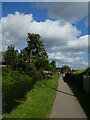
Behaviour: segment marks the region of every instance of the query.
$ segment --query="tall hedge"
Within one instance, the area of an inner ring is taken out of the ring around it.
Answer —
[[[32,78],[31,78],[28,76],[24,74],[22,74],[16,71],[14,71],[11,69],[9,69],[3,68],[2,81],[2,87],[3,91],[2,89],[3,93],[2,92],[3,96],[3,101],[2,99],[3,103],[3,112],[10,112],[11,109],[16,106],[17,102],[16,104],[16,100],[21,98],[24,97],[25,93],[32,88],[33,84],[34,84]]]
[[[78,87],[83,88],[83,77],[85,73],[85,71],[80,70],[82,71],[77,71],[73,73],[66,73],[65,76],[65,81],[76,84]]]

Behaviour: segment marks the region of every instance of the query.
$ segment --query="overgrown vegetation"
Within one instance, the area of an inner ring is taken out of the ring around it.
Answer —
[[[7,50],[4,55],[4,59],[7,66],[12,68],[13,70],[17,70],[21,72],[23,71],[24,72],[30,76],[32,77],[31,75],[33,74],[29,71],[33,71],[34,74],[35,72],[35,70],[49,70],[54,71],[56,70],[56,66],[55,61],[51,61],[51,63],[49,63],[48,58],[47,52],[46,51],[44,47],[44,43],[41,39],[40,35],[38,34],[32,34],[28,33],[27,43],[27,47],[26,47],[23,49],[19,51],[17,50],[15,50],[15,46],[12,45],[8,46]]]
[[[3,101],[2,99],[3,103],[3,113],[8,112],[9,112],[13,109],[11,108],[17,107],[15,106],[19,103],[16,102],[16,100],[21,98],[25,96],[23,95],[25,95],[27,91],[31,89],[34,83],[34,81],[28,76],[24,74],[19,73],[18,71],[14,71],[11,69],[7,68],[3,68],[2,83],[3,93],[2,97],[3,95]]]
[[[38,81],[34,87],[31,91],[27,93],[26,98],[18,107],[9,114],[5,115],[3,119],[6,118],[42,118],[40,119],[45,118],[49,118],[49,115],[51,111],[53,104],[56,94],[56,91],[52,89],[52,87],[56,89],[58,84],[58,77],[56,76],[54,76],[49,79],[48,80]]]
[[[27,47],[19,51],[17,50],[15,50],[15,46],[11,45],[7,47],[7,51],[5,52],[4,57],[5,67],[1,70],[3,71],[2,78],[3,96],[3,113],[5,113],[9,112],[19,104],[17,101],[19,99],[23,98],[28,90],[29,90],[33,87],[36,82],[43,79],[43,71],[50,71],[52,72],[48,72],[53,74],[56,70],[56,65],[55,61],[51,61],[51,64],[48,60],[48,56],[46,51],[44,47],[44,44],[39,34],[34,34],[28,33],[27,42]],[[48,76],[44,77],[48,79]],[[52,74],[48,75],[51,76],[51,75]]]
[[[70,82],[72,82],[78,86],[78,87],[83,88],[83,76],[85,75],[86,71],[84,70],[78,70],[80,71],[76,71],[72,73],[67,73],[65,76],[65,81]]]
[[[67,65],[63,65],[61,69],[61,73],[71,72],[71,68]]]
[[[83,76],[85,75],[89,75],[90,73],[90,68],[86,68],[88,69],[81,70],[77,70],[73,72],[69,73],[66,73],[65,79],[67,82],[71,82],[75,84],[80,88],[83,89]]]

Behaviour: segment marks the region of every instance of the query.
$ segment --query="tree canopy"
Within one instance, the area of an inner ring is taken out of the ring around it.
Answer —
[[[14,49],[16,48],[12,45],[11,45],[7,47],[7,50],[4,56],[4,59],[7,65],[9,65],[13,66],[16,61],[17,57],[17,50]]]
[[[27,48],[28,50],[28,54],[30,58],[32,54],[33,55],[37,55],[41,57],[42,58],[47,58],[47,54],[44,47],[44,43],[41,39],[40,35],[39,34],[35,34],[31,33],[33,34],[29,33],[28,34],[27,42],[28,44]]]
[[[61,72],[63,73],[72,71],[71,70],[71,69],[68,65],[64,65],[63,67],[62,65]]]
[[[49,62],[47,53],[44,47],[44,43],[41,39],[40,35],[38,34],[28,33],[27,38],[27,46],[21,50],[20,51],[19,53],[17,50],[16,51],[13,45],[8,46],[7,50],[4,56],[4,61],[5,59],[6,64],[11,66],[15,69],[24,71],[30,75],[31,72],[29,71],[34,71],[35,74],[35,70],[39,70],[43,69],[41,70],[55,71],[56,69],[56,65],[55,61],[50,62],[52,63]]]

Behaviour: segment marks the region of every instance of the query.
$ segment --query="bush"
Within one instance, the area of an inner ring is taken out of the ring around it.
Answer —
[[[72,79],[74,83],[78,85],[78,86],[82,88],[83,86],[83,76],[84,74],[83,73],[79,73],[78,75],[78,73],[74,73],[72,76]]]
[[[22,74],[16,71],[11,70],[13,69],[3,68],[2,80],[2,84],[3,94],[2,92],[3,96],[3,101],[2,99],[3,103],[3,112],[10,112],[10,111],[14,106],[15,108],[16,102],[16,100],[21,98],[24,97],[25,93],[32,88],[33,84],[33,80],[28,76],[24,74]]]
[[[65,81],[73,83],[77,85],[78,87],[83,88],[83,77],[85,73],[85,70],[81,70],[77,71],[71,74],[72,73],[67,73],[65,76]]]
[[[37,81],[42,79],[42,71],[40,70],[37,71],[34,66],[33,64],[30,64],[29,68],[27,65],[27,70],[26,68],[23,73],[23,71],[20,73],[19,71],[15,71],[9,68],[3,68],[2,71],[3,71],[2,74],[2,81],[3,97],[3,112],[10,112],[12,108],[13,109],[17,105],[16,100],[24,97],[27,91],[31,89]]]
[[[90,67],[87,68],[85,73],[90,76]]]

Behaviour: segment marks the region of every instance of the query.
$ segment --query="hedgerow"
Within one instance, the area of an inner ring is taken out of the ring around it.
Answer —
[[[16,100],[21,98],[24,97],[25,93],[32,88],[34,83],[33,79],[28,76],[29,75],[22,74],[17,71],[13,71],[12,69],[7,68],[3,68],[2,77],[2,87],[3,91],[2,89],[3,93],[2,92],[3,96],[3,101],[2,99],[3,103],[3,112],[10,112],[11,109],[17,105]]]
[[[83,77],[86,73],[86,70],[78,70],[72,73],[66,73],[65,77],[65,81],[73,83],[77,85],[78,87],[83,88]]]

